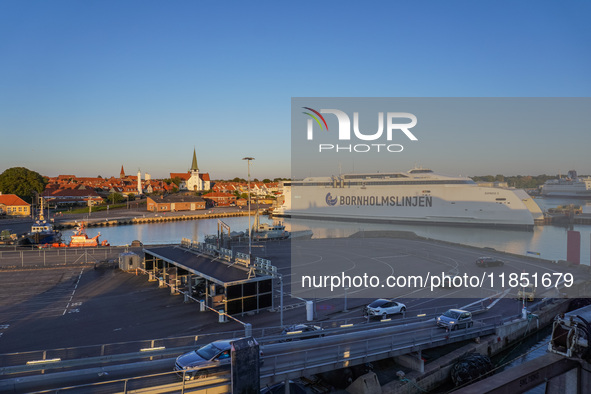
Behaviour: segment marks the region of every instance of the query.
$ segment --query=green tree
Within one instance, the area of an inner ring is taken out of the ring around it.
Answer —
[[[113,204],[122,202],[124,199],[123,195],[120,193],[110,193],[108,197],[108,201]]]
[[[47,181],[38,173],[23,167],[14,167],[6,170],[0,175],[0,191],[4,194],[15,194],[29,203],[33,203],[33,192],[42,193],[45,188]]]

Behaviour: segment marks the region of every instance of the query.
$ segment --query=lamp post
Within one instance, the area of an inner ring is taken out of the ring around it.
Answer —
[[[248,231],[249,237],[249,263],[250,265],[251,253],[251,215],[250,211],[251,207],[250,184],[250,162],[255,159],[252,157],[246,157],[241,160],[247,160],[248,164],[247,166],[248,168],[248,206],[249,228],[249,233]]]

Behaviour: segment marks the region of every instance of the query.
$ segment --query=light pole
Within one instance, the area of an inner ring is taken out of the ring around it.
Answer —
[[[249,228],[249,233],[248,231],[249,237],[249,263],[250,265],[251,255],[251,215],[250,211],[251,205],[250,199],[251,201],[250,190],[250,162],[255,159],[252,157],[246,157],[241,160],[247,160],[248,164],[247,166],[248,168],[248,206]]]

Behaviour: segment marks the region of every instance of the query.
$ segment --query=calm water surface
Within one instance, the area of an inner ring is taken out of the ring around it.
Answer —
[[[539,253],[541,258],[552,260],[566,260],[566,252],[567,228],[555,226],[538,226],[532,231],[441,226],[334,222],[322,220],[284,219],[287,230],[294,231],[310,229],[314,232],[314,238],[335,237],[346,237],[358,231],[383,230],[399,230],[415,232],[418,236],[481,247],[491,247],[501,251],[524,255],[528,255],[528,251]],[[146,244],[169,243],[178,243],[183,237],[202,242],[205,235],[217,233],[217,219],[199,220],[112,227],[88,229],[89,236],[95,235],[97,231],[101,231],[101,239],[106,239],[113,245],[128,244],[137,239]],[[581,233],[581,263],[589,264],[591,260],[591,225],[576,225],[573,229]],[[586,206],[585,210],[591,208],[591,201],[548,199],[535,199],[542,209],[570,203]],[[248,217],[224,218],[233,231],[246,231],[248,227]],[[271,223],[270,219],[262,216],[261,221]],[[65,231],[66,237],[72,233]]]

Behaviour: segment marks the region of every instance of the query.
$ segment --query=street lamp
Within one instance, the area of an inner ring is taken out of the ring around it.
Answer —
[[[241,160],[247,160],[248,164],[247,166],[248,168],[248,206],[249,228],[249,233],[248,231],[249,237],[249,263],[250,265],[251,253],[251,215],[250,210],[251,206],[250,185],[250,162],[255,159],[252,157],[246,157]]]

